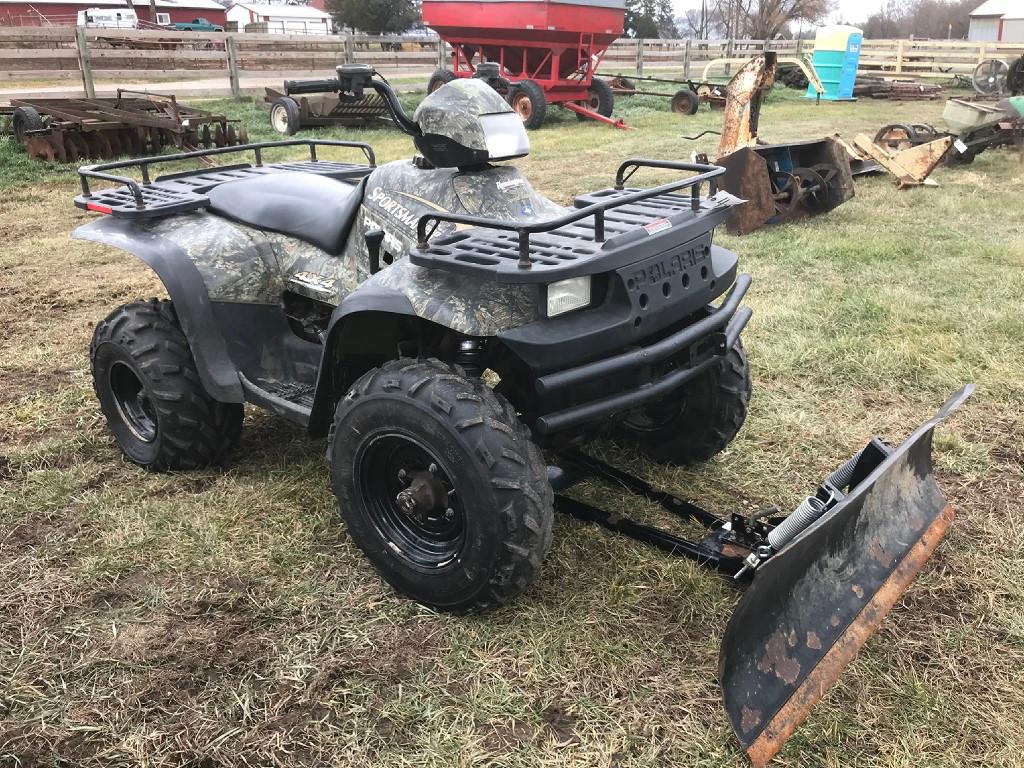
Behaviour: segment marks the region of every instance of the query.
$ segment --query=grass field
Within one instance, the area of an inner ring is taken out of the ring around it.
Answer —
[[[224,470],[155,475],[124,462],[105,428],[90,386],[86,349],[94,324],[118,304],[160,293],[160,286],[139,262],[117,251],[68,238],[87,217],[70,204],[77,185],[71,168],[47,168],[24,159],[5,140],[0,154],[0,339],[0,766],[601,766],[743,766],[717,697],[717,647],[737,594],[719,577],[612,535],[559,517],[543,578],[523,599],[491,615],[463,618],[431,614],[387,589],[351,544],[328,491],[323,444],[260,412],[248,414],[241,448]],[[859,180],[855,199],[823,218],[717,241],[737,251],[755,280],[748,302],[756,313],[745,335],[756,387],[749,418],[737,442],[720,458],[692,471],[667,470],[612,444],[598,449],[666,488],[725,512],[731,502],[788,507],[875,432],[902,439],[964,381],[977,382],[978,394],[937,436],[938,474],[959,515],[951,535],[858,658],[779,757],[779,764],[796,768],[1024,766],[1024,528],[1020,511],[1024,450],[1024,228],[1020,214],[1024,167],[1011,151],[985,153],[970,167],[937,171],[938,188],[898,192],[885,176]],[[693,145],[679,136],[718,126],[718,113],[681,120],[655,101],[636,101],[619,109],[636,131],[617,131],[563,115],[532,135],[533,155],[521,165],[541,191],[564,203],[576,192],[607,186],[619,160],[631,156],[686,158]],[[847,137],[895,120],[938,121],[940,103],[814,105],[792,94],[775,95],[761,118],[761,134],[774,141],[841,132]],[[371,140],[383,162],[408,154],[407,140],[393,131],[336,130],[321,135]],[[669,522],[629,498],[587,487],[589,497],[661,524]],[[234,112],[268,135],[262,112],[224,102],[213,105]]]

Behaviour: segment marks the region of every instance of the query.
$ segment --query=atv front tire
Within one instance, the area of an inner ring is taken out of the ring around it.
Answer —
[[[661,463],[681,466],[706,461],[724,450],[737,435],[745,420],[752,388],[748,359],[741,341],[737,341],[728,354],[670,397],[634,411],[619,426],[619,436],[634,443],[650,458]]]
[[[122,305],[96,326],[90,349],[93,385],[109,428],[126,457],[133,462],[154,471],[195,469],[221,462],[238,443],[243,419],[243,405],[217,402],[204,390],[189,347],[170,302],[153,300]]]
[[[329,440],[328,461],[341,515],[352,538],[389,584],[399,591],[434,609],[456,612],[481,610],[508,602],[537,580],[552,537],[553,495],[542,456],[510,405],[477,379],[467,378],[459,370],[436,360],[399,359],[363,375],[338,404]]]

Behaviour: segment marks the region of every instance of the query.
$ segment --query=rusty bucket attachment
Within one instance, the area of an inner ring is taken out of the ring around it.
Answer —
[[[745,147],[718,159],[717,163],[727,168],[720,185],[728,192],[748,202],[732,209],[726,228],[733,234],[747,234],[769,223],[776,223],[824,213],[833,209],[854,196],[854,184],[848,154],[843,147],[831,138],[803,142]]]
[[[954,516],[933,475],[931,451],[934,428],[973,393],[972,384],[953,395],[936,415],[894,450],[877,438],[837,472],[791,518],[811,510],[810,523],[772,553],[772,536],[784,530],[785,521],[776,526],[764,546],[747,558],[747,565],[755,569],[754,579],[729,622],[720,652],[720,677],[725,705],[737,738],[755,766],[765,766],[828,690],[906,589],[947,532]]]

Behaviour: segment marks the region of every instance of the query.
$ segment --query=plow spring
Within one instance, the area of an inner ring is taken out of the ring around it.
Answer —
[[[787,517],[774,516],[775,509],[752,515],[734,514],[725,519],[580,452],[562,453],[562,467],[549,470],[558,510],[733,576],[737,583],[750,581],[727,626],[720,651],[719,672],[724,704],[736,737],[753,764],[759,768],[771,760],[845,668],[907,588],[951,526],[953,515],[931,470],[933,430],[970,396],[974,385],[967,385],[951,397],[936,414],[895,449],[877,437],[839,468]],[[705,538],[696,542],[565,496],[560,491],[588,477],[617,485],[707,529]]]

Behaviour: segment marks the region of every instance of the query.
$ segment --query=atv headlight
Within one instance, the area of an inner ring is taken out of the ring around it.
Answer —
[[[488,156],[491,161],[506,160],[524,156],[528,154],[530,148],[528,136],[521,120],[517,113],[509,111],[507,112],[479,115],[478,121],[484,135]]]
[[[583,276],[552,283],[547,286],[547,317],[553,317],[588,306],[591,302],[591,276]]]

